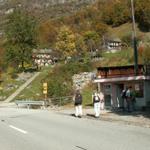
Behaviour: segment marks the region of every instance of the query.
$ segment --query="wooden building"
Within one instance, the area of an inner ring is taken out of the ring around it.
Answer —
[[[98,84],[98,89],[104,93],[105,97],[105,106],[108,107],[122,107],[123,105],[123,101],[121,97],[121,94],[122,90],[130,86],[132,87],[132,88],[136,93],[136,106],[137,108],[149,106],[150,104],[150,66],[138,65],[138,74],[139,75],[135,76],[134,71],[134,66],[132,65],[128,66],[124,66],[100,67],[97,68],[97,78],[93,81]]]
[[[32,57],[34,62],[34,64],[38,65],[39,67],[46,66],[53,64],[54,62],[53,63],[52,50],[50,49],[40,49],[38,50],[34,49],[32,53]]]
[[[106,45],[108,50],[121,50],[122,46],[122,43],[120,39],[116,38],[117,39],[112,39],[106,40]]]

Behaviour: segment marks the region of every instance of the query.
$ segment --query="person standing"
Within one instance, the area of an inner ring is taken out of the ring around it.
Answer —
[[[95,117],[98,118],[100,115],[100,98],[97,92],[95,92],[92,96],[92,98],[94,106]]]
[[[133,111],[137,110],[135,109],[136,99],[136,94],[135,90],[132,90],[131,93],[131,105],[132,111]]]
[[[75,116],[81,118],[82,116],[82,96],[79,90],[77,90],[74,97],[75,113]]]
[[[104,110],[104,96],[103,92],[101,92],[99,93],[100,101],[100,110]]]
[[[121,94],[122,100],[122,105],[123,111],[125,111],[126,105],[126,99],[127,99],[126,95],[127,89],[125,89],[127,88],[123,89]]]
[[[130,86],[126,92],[126,96],[127,110],[129,112],[131,112],[131,103],[132,97],[131,93],[132,87]]]

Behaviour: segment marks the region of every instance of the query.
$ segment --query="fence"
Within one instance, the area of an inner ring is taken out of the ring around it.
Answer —
[[[73,103],[73,96],[67,96],[63,97],[52,97],[48,99],[48,103],[52,105],[63,106],[67,104],[69,104]]]
[[[28,102],[32,103],[31,102],[34,104],[35,102],[35,104],[40,102],[43,101],[45,106],[46,107],[50,105],[54,105],[59,107],[62,106],[69,104],[73,104],[73,96],[67,96],[63,97],[54,97],[48,98],[44,100],[38,100],[28,99],[24,99],[16,100],[16,102],[25,103],[30,103]]]

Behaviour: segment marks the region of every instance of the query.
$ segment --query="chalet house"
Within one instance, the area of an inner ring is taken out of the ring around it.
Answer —
[[[34,64],[38,65],[39,67],[46,66],[53,64],[53,59],[51,53],[52,55],[52,50],[50,49],[40,49],[38,50],[34,49],[32,53],[32,59],[33,57]]]
[[[111,52],[115,52],[122,49],[122,47],[124,47],[125,46],[119,38],[114,38],[116,39],[107,39],[105,43],[105,47],[107,48],[108,52],[110,51]]]
[[[150,106],[150,66],[138,65],[138,74],[139,75],[135,76],[134,71],[134,66],[132,65],[128,66],[124,66],[108,67],[98,67],[97,70],[97,76],[94,82],[98,84],[98,90],[103,92],[105,97],[105,107],[114,107],[114,108],[123,106],[123,101],[121,97],[121,91],[127,87],[131,86],[134,91],[135,89],[136,95],[136,107],[139,108]]]

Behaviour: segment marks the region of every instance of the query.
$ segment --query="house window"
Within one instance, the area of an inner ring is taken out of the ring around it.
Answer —
[[[139,98],[143,98],[144,96],[144,85],[141,81],[140,83],[136,83],[135,86],[136,97]]]
[[[110,94],[111,92],[111,85],[109,84],[105,84],[104,86],[104,90],[105,94]]]

